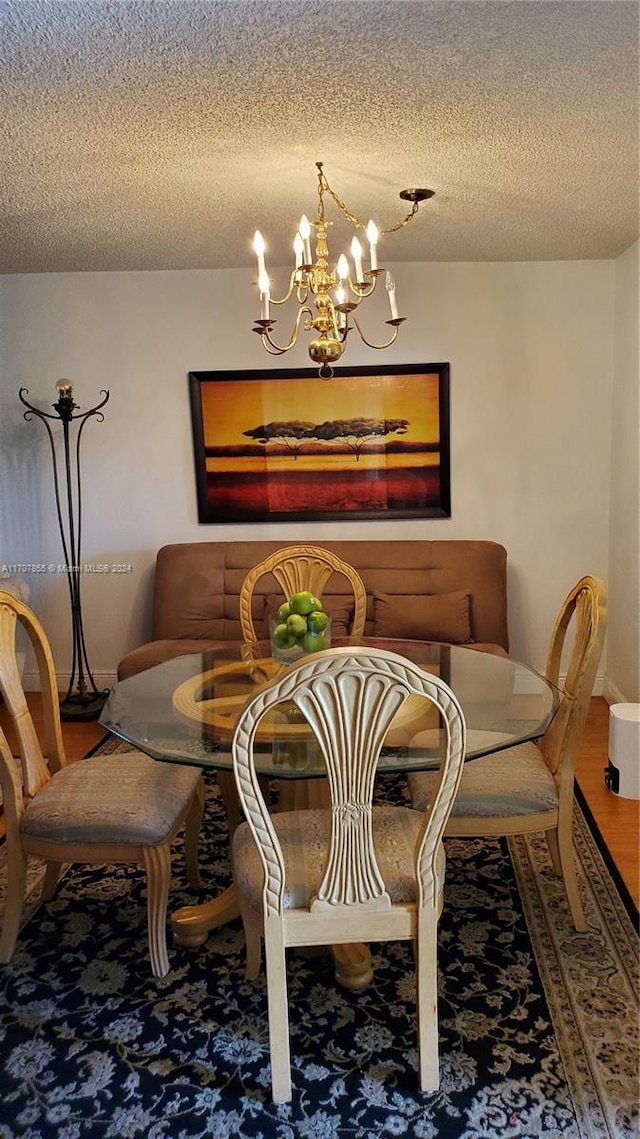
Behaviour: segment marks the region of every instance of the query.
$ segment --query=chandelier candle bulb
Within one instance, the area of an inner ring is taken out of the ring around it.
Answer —
[[[270,295],[269,278],[264,272],[260,275],[259,284],[261,307],[261,319],[265,320],[269,320],[269,307]]]
[[[362,283],[364,278],[362,263],[362,248],[357,237],[353,237],[351,244],[351,252],[354,263],[355,279],[356,283]]]
[[[379,234],[378,230],[373,220],[370,220],[367,227],[367,238],[369,243],[370,253],[370,268],[372,272],[378,270],[377,251],[377,245]]]
[[[297,232],[293,244],[295,256],[295,270],[299,269],[302,265],[304,246],[303,240],[299,232]]]
[[[264,254],[266,248],[264,239],[260,231],[256,231],[254,235],[253,246],[257,257],[258,265],[258,275],[259,281],[266,273]]]
[[[305,265],[312,265],[312,259],[310,243],[310,236],[311,228],[309,220],[305,214],[303,214],[300,221],[299,232],[303,242]]]
[[[344,330],[346,323],[346,313],[340,308],[346,303],[346,290],[342,284],[336,288],[336,306],[337,304],[336,314],[337,326],[340,331]]]
[[[391,273],[387,270],[385,281],[385,286],[387,290],[389,299],[392,320],[398,319],[398,310],[395,292],[395,283]]]

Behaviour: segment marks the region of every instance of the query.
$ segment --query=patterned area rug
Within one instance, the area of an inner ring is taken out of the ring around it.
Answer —
[[[403,1135],[415,1139],[529,1139],[630,1139],[638,1135],[638,941],[634,928],[579,808],[575,820],[581,888],[589,926],[587,934],[576,934],[568,920],[562,889],[551,873],[544,841],[448,840],[446,900],[439,932],[441,1089],[434,1095],[418,1092],[412,952],[404,942],[373,946],[375,983],[361,995],[347,992],[335,984],[330,958],[290,953],[288,969],[294,1092],[291,1105],[271,1104],[265,982],[245,981],[242,926],[237,921],[216,932],[196,953],[171,947],[172,971],[162,981],[151,978],[147,956],[144,877],[136,868],[71,868],[64,877],[52,902],[38,905],[41,868],[34,863],[28,920],[10,965],[0,967],[0,1137],[30,1139],[195,1139],[250,1136],[289,1139],[369,1139]],[[213,893],[230,881],[226,822],[214,777],[210,777],[201,858],[203,877]],[[171,906],[198,901],[185,885],[180,849],[175,852]],[[396,776],[382,776],[379,796],[400,802],[406,791]]]

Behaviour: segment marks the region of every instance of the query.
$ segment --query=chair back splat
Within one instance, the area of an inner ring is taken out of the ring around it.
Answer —
[[[606,626],[606,591],[603,583],[594,578],[587,576],[578,581],[565,600],[556,620],[550,643],[545,675],[552,684],[559,688],[563,654],[568,630],[573,627],[573,642],[563,683],[561,704],[540,745],[549,767],[558,779],[564,771],[572,786],[576,752],[584,729],[602,650]]]
[[[283,548],[273,553],[249,571],[242,584],[239,599],[239,613],[243,639],[249,643],[258,640],[252,613],[252,600],[255,586],[259,579],[271,573],[284,593],[283,600],[287,599],[293,594],[307,589],[321,599],[324,587],[335,572],[347,578],[354,597],[354,610],[351,632],[354,637],[361,637],[364,631],[366,616],[366,594],[364,584],[358,572],[350,565],[328,550],[314,546],[298,545]]]
[[[277,1103],[291,1098],[285,950],[288,946],[345,944],[368,940],[412,939],[415,943],[421,1088],[433,1091],[438,1085],[436,926],[442,903],[444,876],[443,832],[461,774],[466,731],[460,706],[447,684],[403,658],[384,649],[347,647],[325,650],[288,669],[249,700],[238,719],[232,746],[235,779],[247,821],[237,829],[233,843],[234,870],[247,942],[247,976],[258,975],[261,939],[265,941],[273,1097]],[[256,775],[253,752],[258,723],[269,710],[286,701],[295,705],[307,721],[326,762],[331,799],[331,809],[269,813]],[[404,807],[372,804],[378,755],[394,717],[408,698],[423,698],[438,709],[447,741],[432,802],[424,813]]]
[[[0,689],[14,726],[18,741],[25,796],[32,797],[49,780],[51,773],[67,765],[61,727],[56,687],[55,666],[45,634],[35,615],[27,606],[12,595],[0,590]],[[18,622],[26,630],[35,653],[41,685],[46,756],[45,760],[22,685],[16,654],[16,633]]]

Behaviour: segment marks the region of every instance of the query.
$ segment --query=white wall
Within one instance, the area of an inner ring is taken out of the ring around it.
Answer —
[[[639,304],[639,275],[640,243],[635,243],[616,263],[615,286],[615,344],[612,419],[609,599],[609,621],[607,667],[610,700],[640,701],[640,445]]]
[[[23,384],[42,407],[54,401],[54,382],[63,375],[74,380],[76,400],[85,409],[97,402],[101,387],[111,392],[103,424],[89,422],[83,435],[84,562],[132,564],[130,575],[84,576],[83,602],[89,658],[97,680],[107,683],[124,653],[148,637],[150,578],[156,549],[171,541],[310,537],[300,524],[198,525],[187,382],[187,371],[309,366],[303,347],[276,361],[267,356],[250,327],[257,300],[249,271],[11,275],[0,280],[0,472],[4,505],[0,517],[0,564],[62,562],[43,425],[24,422],[16,391]],[[379,355],[355,343],[347,354],[350,365],[449,361],[451,365],[452,519],[349,523],[348,536],[361,539],[484,538],[502,542],[508,550],[511,647],[513,653],[542,670],[553,619],[568,588],[586,571],[607,578],[614,313],[614,263],[608,262],[404,265],[395,266],[400,307],[408,319],[396,346]],[[60,671],[70,668],[69,608],[64,577],[55,573],[30,576],[33,603],[48,630]],[[344,523],[315,524],[315,539],[345,537]]]

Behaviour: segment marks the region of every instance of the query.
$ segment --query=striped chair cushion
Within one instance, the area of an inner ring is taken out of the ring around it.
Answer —
[[[558,808],[558,797],[555,782],[539,749],[534,743],[525,743],[466,763],[459,788],[453,804],[451,817],[511,817],[542,812]],[[407,777],[414,809],[425,811],[437,779],[437,772],[413,772]]]
[[[158,762],[139,752],[127,752],[89,759],[70,764],[56,773],[27,806],[21,822],[21,831],[30,836],[62,842],[85,844],[115,843],[120,844],[155,845],[164,842],[175,826],[186,804],[194,793],[202,772],[197,768]]]
[[[313,895],[317,893],[326,866],[330,835],[331,815],[329,810],[305,810],[273,814],[272,821],[282,848],[286,868],[284,908],[307,908]],[[416,901],[415,848],[422,821],[422,814],[411,809],[382,805],[373,808],[373,828],[375,849],[381,873],[392,903]],[[235,833],[232,848],[235,879],[241,892],[248,900],[251,907],[259,912],[262,906],[263,871],[257,847],[247,823],[242,823]],[[445,871],[445,855],[441,844],[437,859],[437,892],[442,893]]]

